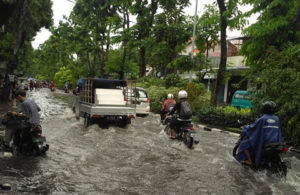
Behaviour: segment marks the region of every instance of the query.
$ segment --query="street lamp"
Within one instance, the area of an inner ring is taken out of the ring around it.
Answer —
[[[195,38],[196,30],[197,18],[197,14],[198,0],[196,0],[196,4],[194,18],[193,32],[192,43],[192,49],[191,56],[192,62],[194,57],[194,52]],[[192,80],[192,73],[190,69],[190,75],[189,82],[193,81]]]

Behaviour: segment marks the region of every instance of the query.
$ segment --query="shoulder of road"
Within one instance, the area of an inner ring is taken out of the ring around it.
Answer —
[[[240,134],[236,132],[233,132],[227,129],[223,129],[212,127],[205,125],[201,124],[197,124],[197,127],[201,130],[215,132],[219,132],[228,134],[236,136],[239,136]]]

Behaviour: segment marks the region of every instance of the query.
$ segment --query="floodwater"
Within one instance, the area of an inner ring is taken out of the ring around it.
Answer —
[[[45,157],[13,157],[0,159],[0,183],[10,183],[12,187],[11,191],[0,191],[5,194],[181,194],[278,194],[300,194],[300,160],[291,154],[283,158],[291,162],[292,170],[288,171],[287,178],[283,179],[272,176],[267,176],[265,172],[255,173],[240,166],[232,157],[232,148],[238,137],[225,133],[204,131],[197,128],[196,139],[200,141],[191,151],[183,143],[168,139],[163,130],[165,128],[160,123],[159,115],[151,114],[146,117],[137,117],[126,129],[112,125],[106,129],[101,129],[96,123],[85,130],[83,126],[83,120],[76,120],[70,107],[73,99],[72,94],[65,94],[59,91],[52,93],[47,88],[37,92],[29,92],[28,96],[36,101],[42,110],[41,114],[43,130],[50,148]]]

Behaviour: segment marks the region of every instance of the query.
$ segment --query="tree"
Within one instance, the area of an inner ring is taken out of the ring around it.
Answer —
[[[244,30],[245,35],[250,39],[243,44],[241,51],[246,57],[246,63],[250,68],[247,78],[248,78],[254,91],[261,91],[262,97],[256,106],[258,107],[261,102],[265,100],[271,100],[275,101],[278,107],[277,113],[281,121],[281,125],[284,135],[296,141],[300,140],[299,94],[300,78],[299,73],[300,39],[300,26],[299,22],[300,12],[300,0],[294,0],[286,1],[282,0],[272,1],[264,0],[260,1],[248,0],[243,1],[253,6],[253,9],[247,14],[257,13],[261,13],[256,22]]]
[[[109,47],[110,43],[110,36],[112,22],[111,17],[115,17],[116,11],[117,0],[106,1],[102,0],[78,0],[75,5],[73,9],[70,17],[72,25],[75,29],[78,34],[75,38],[79,40],[74,40],[81,44],[81,48],[88,60],[89,73],[91,77],[97,74],[102,77],[105,77],[104,73],[105,67],[105,61],[108,54],[108,48],[104,49],[105,45]]]
[[[239,1],[237,0],[217,0],[218,8],[219,6],[220,20],[220,31],[221,29],[220,35],[221,51],[220,62],[216,80],[211,98],[210,104],[213,106],[217,106],[217,96],[220,89],[223,83],[224,76],[226,68],[227,60],[227,44],[226,31],[228,26],[231,28],[238,28],[242,27],[245,23],[245,21],[242,17],[242,12],[238,10]]]
[[[220,15],[219,12],[214,5],[205,5],[205,11],[198,21],[197,26],[197,32],[196,36],[197,36],[195,40],[197,48],[199,49],[201,53],[206,53],[206,58],[208,58],[208,53],[209,49],[213,48],[219,41],[219,37],[218,35],[220,31],[220,18],[219,20]]]
[[[20,56],[26,57],[26,48],[31,48],[28,45],[39,30],[44,27],[49,29],[52,24],[52,11],[51,9],[52,3],[50,0],[46,0],[41,3],[37,0],[21,0],[15,2],[15,6],[12,9],[11,14],[4,18],[5,23],[4,28],[4,33],[1,33],[1,38],[0,43],[1,47],[0,58],[1,61],[6,61],[7,63],[8,72],[11,73],[16,69],[22,60]]]
[[[184,8],[189,5],[189,1],[185,0],[177,1],[173,0],[171,1],[161,1],[160,4],[163,12],[155,16],[154,27],[152,33],[152,37],[148,41],[152,43],[150,47],[152,51],[149,58],[151,58],[151,65],[161,70],[162,76],[164,76],[172,71],[168,71],[168,64],[177,58],[179,53],[184,49],[187,42],[191,36],[191,31],[187,31],[189,26],[187,22],[186,17],[183,13]]]
[[[131,9],[131,13],[135,15],[137,15],[137,22],[133,27],[132,29],[136,36],[136,40],[133,44],[139,47],[139,76],[141,77],[145,75],[146,61],[147,43],[150,36],[150,33],[153,27],[153,23],[156,12],[157,12],[159,0],[151,0],[151,2],[149,5],[147,0],[136,0]]]

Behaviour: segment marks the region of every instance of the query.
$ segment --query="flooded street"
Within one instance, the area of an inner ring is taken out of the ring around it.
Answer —
[[[290,194],[300,194],[300,163],[299,159],[290,155],[284,158],[291,161],[292,170],[288,170],[287,180],[274,177],[268,177],[265,172],[255,173],[240,166],[232,157],[232,148],[238,137],[220,132],[209,132],[197,129],[196,139],[201,142],[195,146],[193,150],[188,149],[183,143],[169,139],[163,130],[164,126],[160,124],[160,115],[152,114],[146,117],[138,117],[126,128],[121,128],[113,125],[105,129],[101,129],[96,123],[86,129],[83,126],[83,120],[76,120],[71,109],[72,101],[72,95],[63,93],[59,91],[52,94],[47,88],[37,92],[29,92],[28,96],[36,101],[41,108],[42,128],[50,148],[45,157],[16,157],[0,159],[0,183],[8,183],[12,184],[12,190],[4,193],[9,194]]]

